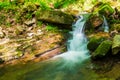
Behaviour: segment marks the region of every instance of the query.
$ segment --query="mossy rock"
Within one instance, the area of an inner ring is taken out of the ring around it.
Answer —
[[[18,3],[16,4],[23,3],[24,3],[25,0],[9,0],[13,3]]]
[[[99,13],[104,15],[107,16],[114,13],[114,10],[109,3],[98,2],[95,6],[94,6],[92,11],[95,13]]]
[[[22,24],[23,23],[27,20],[31,20],[34,16],[34,12],[37,10],[37,6],[34,4],[30,2],[26,2],[28,3],[25,3],[21,9],[19,9],[19,11],[16,16],[16,21]]]
[[[111,26],[111,31],[116,30],[116,31],[120,32],[120,24],[114,24],[112,25]]]
[[[38,20],[44,21],[52,23],[62,24],[66,24],[71,25],[74,21],[74,19],[72,15],[68,14],[65,13],[61,11],[49,10],[38,10],[35,14]]]
[[[23,6],[22,11],[24,12],[28,11],[29,12],[34,12],[36,9],[37,11],[37,9],[36,5],[30,2],[27,3]]]
[[[112,41],[108,40],[106,40],[102,42],[98,47],[92,54],[92,58],[103,57],[107,55],[107,54],[110,50],[112,45]]]
[[[114,54],[114,55],[118,53],[120,50],[120,35],[115,35],[115,37],[113,39],[112,50],[112,54]]]
[[[93,28],[97,28],[101,26],[103,23],[103,17],[101,16],[94,15],[90,17],[92,18],[89,19],[89,21]]]
[[[92,52],[97,49],[97,48],[100,44],[102,42],[107,39],[103,37],[98,38],[94,37],[92,37],[87,45],[87,48]]]

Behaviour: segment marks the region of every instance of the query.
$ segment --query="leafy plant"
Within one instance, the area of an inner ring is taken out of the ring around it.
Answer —
[[[41,21],[37,21],[37,25],[40,26],[42,25],[42,22]]]
[[[75,2],[79,0],[57,0],[54,4],[54,8],[58,8],[65,7],[70,4]]]
[[[36,4],[36,3],[39,4],[41,9],[44,10],[50,9],[50,7],[48,5],[47,0],[25,0],[26,3],[30,2]]]
[[[10,3],[8,2],[0,2],[0,11],[2,9],[10,6]]]
[[[97,7],[95,8],[93,13],[97,14],[95,13],[105,14],[103,15],[107,14],[111,14],[114,13],[114,9],[111,7],[109,3],[105,3],[102,2],[98,3],[95,5]]]
[[[46,28],[47,31],[56,32],[60,31],[59,30],[58,27],[57,27],[53,25],[47,25]]]
[[[40,6],[42,10],[46,10],[50,9],[48,5],[46,5],[48,4],[42,1],[38,2],[40,3]]]

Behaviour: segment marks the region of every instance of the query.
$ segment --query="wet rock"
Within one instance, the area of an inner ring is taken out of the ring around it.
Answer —
[[[110,36],[113,37],[117,34],[119,33],[117,32],[119,31],[115,30],[110,32]]]
[[[23,34],[25,31],[25,27],[21,26],[16,26],[15,33],[17,35]]]
[[[40,20],[52,23],[62,24],[66,24],[71,25],[73,23],[74,19],[72,15],[68,14],[65,13],[61,11],[49,10],[43,10],[45,11],[41,10],[39,10],[35,13],[38,20]]]
[[[3,31],[1,27],[0,28],[0,38],[4,38],[5,37],[5,33]]]
[[[0,40],[0,45],[3,45],[9,42],[11,40],[8,38],[4,38]]]
[[[4,38],[5,34],[2,32],[0,32],[0,38]]]
[[[101,26],[103,22],[103,18],[99,16],[95,16],[97,15],[93,16],[90,18],[90,22],[93,27],[93,28],[97,28]]]
[[[92,58],[94,58],[94,59],[98,57],[102,57],[106,56],[109,51],[110,50],[112,45],[112,41],[106,40],[102,42],[98,47],[92,54]]]
[[[113,31],[120,32],[120,24],[115,24],[111,25],[111,31]]]
[[[31,39],[31,37],[32,39],[35,34],[36,33],[27,33],[28,38],[27,36],[27,38]]]
[[[63,12],[66,12],[71,14],[75,16],[79,15],[80,13],[79,9],[67,8],[69,9],[62,9]]]
[[[34,25],[36,23],[36,19],[34,17],[32,20],[26,21],[24,23],[25,25],[30,26]]]
[[[102,42],[107,38],[102,37],[98,38],[94,37],[92,37],[89,42],[87,46],[88,49],[92,52],[97,49],[97,48],[100,44]]]
[[[118,53],[120,50],[120,35],[115,35],[115,37],[113,39],[112,50],[112,54],[114,54],[114,55]]]
[[[115,10],[112,16],[112,18],[116,20],[120,20],[119,18],[120,16],[120,12],[117,7],[113,10]]]

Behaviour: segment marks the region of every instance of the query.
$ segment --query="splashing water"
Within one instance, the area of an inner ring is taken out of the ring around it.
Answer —
[[[11,74],[11,73],[7,75],[7,74],[3,76],[2,78],[0,78],[0,80],[8,80],[11,79],[11,80],[90,80],[90,79],[87,79],[87,77],[83,77],[84,74],[81,73],[81,68],[84,65],[85,66],[84,64],[82,64],[84,61],[86,61],[87,59],[89,59],[90,56],[89,56],[89,52],[87,48],[87,40],[84,33],[84,26],[89,16],[89,15],[85,14],[85,15],[81,15],[80,18],[73,24],[73,31],[70,32],[72,34],[72,38],[68,40],[68,45],[67,45],[68,51],[62,54],[56,56],[48,60],[27,67],[27,68],[22,68],[20,71],[22,71],[23,73],[20,74],[20,72],[19,72],[19,74]],[[13,75],[15,75],[15,78],[13,77]],[[12,75],[12,77],[10,76],[10,74]],[[88,74],[88,76],[90,76],[90,74]],[[23,70],[25,70],[24,72]],[[9,79],[7,77],[9,77]],[[16,76],[17,76],[17,79]],[[85,75],[87,75],[85,74]],[[87,70],[88,71],[88,70]],[[91,74],[92,75],[92,74]],[[11,78],[10,78],[11,77]],[[92,80],[93,80],[93,79]]]
[[[89,53],[88,49],[87,48],[87,40],[84,34],[84,26],[86,21],[88,17],[88,15],[86,16],[87,15],[83,15],[75,22],[77,23],[73,24],[73,31],[69,33],[73,34],[72,35],[72,37],[69,41],[68,39],[68,51],[62,54],[56,56],[51,59],[46,61],[46,65],[44,61],[43,63],[44,65],[40,68],[36,70],[35,70],[32,72],[27,74],[27,78],[26,76],[25,80],[28,80],[32,78],[32,80],[78,80],[78,77],[77,78],[75,77],[79,75],[78,74],[81,64],[81,63],[90,57],[88,53]],[[70,75],[71,73],[71,76],[67,77],[66,76]],[[40,76],[35,76],[35,75],[39,75]],[[45,70],[42,68],[46,68]],[[80,74],[79,77],[80,79]]]
[[[69,62],[71,63],[72,61],[74,66],[75,63],[79,63],[83,61],[83,60],[88,58],[90,56],[88,55],[89,51],[87,49],[87,40],[84,34],[84,25],[86,21],[84,17],[85,16],[80,16],[80,18],[75,22],[77,23],[73,24],[73,31],[69,33],[72,33],[72,39],[68,40],[68,46],[67,44],[68,50],[68,51],[62,54],[55,57],[56,58],[57,57],[61,57],[65,59],[66,61],[65,60],[66,63]],[[68,64],[66,64],[70,66],[69,67],[71,66]]]
[[[103,17],[103,21],[104,19],[102,27],[104,28],[104,32],[109,32],[109,27],[106,19],[104,15]]]
[[[68,51],[60,55],[54,57],[55,59],[58,58],[62,58],[64,61],[64,63],[60,64],[62,65],[58,67],[62,69],[64,68],[68,68],[67,69],[72,71],[74,70],[75,72],[76,66],[80,65],[81,62],[88,58],[89,58],[89,54],[88,54],[89,52],[87,48],[87,40],[84,34],[84,25],[86,21],[84,17],[85,16],[80,16],[80,18],[76,21],[77,22],[73,24],[73,31],[69,33],[73,34],[72,35],[72,37],[69,41],[68,39],[68,46],[67,44]]]

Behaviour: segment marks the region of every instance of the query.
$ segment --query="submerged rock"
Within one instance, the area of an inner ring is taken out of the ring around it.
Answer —
[[[115,37],[113,39],[112,50],[112,54],[114,54],[114,55],[118,53],[120,50],[120,35],[115,35]]]
[[[68,24],[69,25],[73,23],[74,21],[74,19],[72,15],[68,14],[65,13],[61,11],[49,10],[39,10],[36,12],[36,16],[38,20],[40,20],[53,23],[62,24]]]
[[[104,57],[103,56],[107,55],[107,54],[109,51],[112,45],[112,41],[106,40],[102,42],[98,47],[92,54],[92,58],[100,57]]]

